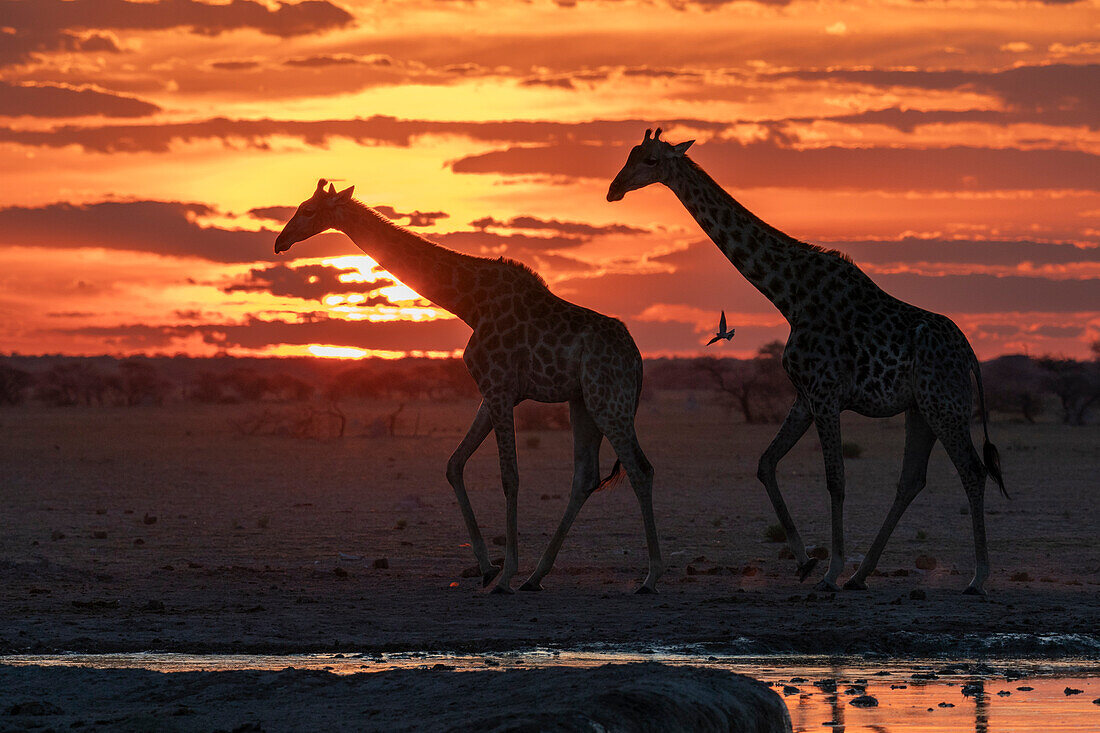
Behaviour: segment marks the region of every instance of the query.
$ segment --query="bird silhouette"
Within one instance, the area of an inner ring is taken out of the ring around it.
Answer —
[[[716,336],[709,341],[707,345],[708,346],[722,339],[731,340],[735,333],[735,329],[731,329],[727,330],[726,318],[723,310],[721,314],[718,330]]]

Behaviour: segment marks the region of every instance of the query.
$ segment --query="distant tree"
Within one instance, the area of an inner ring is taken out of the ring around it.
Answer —
[[[738,409],[748,423],[774,422],[782,417],[782,405],[788,401],[793,390],[780,363],[783,346],[781,342],[772,342],[761,347],[752,360],[720,359],[713,357],[700,357],[691,362],[696,371],[706,375],[717,390],[725,396],[727,408]]]
[[[982,365],[981,372],[988,410],[1020,415],[1029,423],[1035,423],[1037,418],[1043,411],[1043,395],[1047,389],[1048,376],[1036,362],[1026,355],[1010,355],[1000,357]]]
[[[31,373],[5,363],[0,363],[0,405],[17,405],[23,402],[34,381]]]
[[[155,366],[146,361],[130,359],[119,364],[119,374],[118,385],[123,403],[128,406],[135,406],[143,404],[162,405],[167,397],[172,387],[171,382],[161,378]]]
[[[105,403],[110,392],[116,385],[114,381],[102,372],[91,362],[75,361],[54,365],[41,376],[36,385],[36,396],[45,403],[56,406],[91,405],[101,405]]]
[[[311,398],[315,391],[315,387],[306,381],[285,373],[278,373],[267,378],[267,390],[274,398],[280,401],[305,401]]]
[[[1062,357],[1046,356],[1037,360],[1038,365],[1046,372],[1048,388],[1060,399],[1063,415],[1063,422],[1072,425],[1083,425],[1090,410],[1100,402],[1100,362],[1080,362]]]

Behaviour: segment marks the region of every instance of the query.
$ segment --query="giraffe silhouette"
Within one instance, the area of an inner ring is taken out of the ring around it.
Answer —
[[[846,409],[874,418],[906,413],[906,439],[901,475],[892,507],[866,555],[844,588],[862,590],[901,515],[925,484],[929,456],[936,439],[942,443],[959,474],[969,502],[977,567],[965,593],[982,594],[989,567],[984,517],[984,480],[989,473],[1006,496],[997,450],[989,440],[979,363],[966,337],[950,319],[898,300],[882,290],[844,254],[801,242],[766,224],[734,199],[685,154],[694,140],[674,145],[660,139],[660,128],[632,149],[625,164],[609,187],[607,201],[621,200],[627,192],[658,182],[670,188],[726,257],[783,315],[792,328],[781,361],[798,394],[778,434],[759,460],[758,473],[784,529],[803,580],[817,563],[809,557],[775,481],[777,464],[814,423],[820,436],[831,507],[832,542],[829,567],[818,588],[833,591],[844,564],[843,506],[845,486],[839,414]],[[984,433],[984,463],[975,450],[969,428],[972,405],[971,372],[976,379]]]
[[[386,269],[418,293],[460,318],[474,330],[462,357],[483,398],[469,431],[447,463],[447,478],[454,489],[486,587],[500,573],[492,592],[511,593],[511,579],[518,569],[517,501],[519,484],[513,410],[523,400],[569,403],[574,442],[574,474],[567,509],[537,566],[520,590],[541,590],[541,580],[549,573],[570,527],[585,501],[596,489],[616,481],[625,470],[641,508],[649,558],[648,574],[638,592],[653,593],[663,569],[652,505],[653,470],[637,440],[634,423],[641,389],[642,361],[633,339],[622,322],[557,298],[536,273],[516,261],[469,256],[438,245],[394,223],[353,198],[353,187],[338,192],[322,178],[312,196],[302,203],[276,239],[275,253],[285,252],[293,244],[331,228],[339,230]],[[491,432],[495,432],[506,504],[506,549],[503,569],[492,565],[465,488],[463,473],[466,462]],[[610,475],[601,482],[599,475],[599,448],[606,436],[618,459]]]

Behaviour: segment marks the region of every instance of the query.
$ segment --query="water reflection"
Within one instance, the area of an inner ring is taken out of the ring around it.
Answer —
[[[977,733],[1000,733],[1011,730],[1054,731],[1099,730],[1100,711],[1091,701],[1100,696],[1100,663],[1087,660],[1032,660],[998,661],[994,666],[966,661],[906,660],[872,660],[852,658],[717,655],[669,650],[623,651],[562,651],[539,649],[486,655],[433,654],[420,652],[404,654],[214,655],[159,654],[155,653],[100,655],[0,655],[0,665],[77,666],[105,669],[140,668],[164,672],[245,670],[316,669],[338,674],[373,673],[396,669],[431,669],[437,665],[456,671],[481,671],[513,668],[588,667],[611,663],[658,661],[668,664],[720,668],[751,676],[773,686],[786,700],[795,732],[830,731],[837,733],[952,733],[972,728]],[[1065,687],[1081,688],[1083,694],[1066,696]]]

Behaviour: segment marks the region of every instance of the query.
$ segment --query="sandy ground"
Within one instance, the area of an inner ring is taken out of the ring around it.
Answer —
[[[121,651],[499,650],[527,646],[710,644],[725,650],[911,654],[946,653],[1100,655],[1100,520],[1096,491],[1100,465],[1100,428],[993,423],[1012,502],[986,491],[993,574],[984,599],[959,595],[973,571],[970,523],[961,486],[941,448],[934,450],[928,485],[902,520],[866,593],[821,594],[796,579],[794,565],[764,533],[775,517],[755,474],[757,458],[778,426],[739,425],[717,407],[695,408],[673,394],[642,407],[639,436],[656,469],[655,512],[668,567],[657,596],[633,596],[647,565],[640,516],[629,486],[594,495],[579,516],[543,592],[491,596],[463,573],[474,561],[443,467],[477,407],[473,402],[409,405],[395,437],[367,437],[367,426],[391,406],[352,405],[350,435],[336,442],[238,434],[230,421],[256,409],[248,406],[50,409],[27,407],[0,409],[0,652]],[[520,433],[520,581],[533,567],[565,506],[572,467],[569,432]],[[863,447],[862,458],[848,461],[847,538],[850,558],[866,550],[892,499],[901,456],[903,421],[845,421],[845,439]],[[816,439],[810,434],[780,466],[780,484],[808,544],[828,545],[827,497]],[[487,539],[503,535],[503,505],[492,440],[470,461],[466,482]],[[935,570],[917,569],[917,556],[934,557]],[[604,445],[604,471],[613,459]]]

